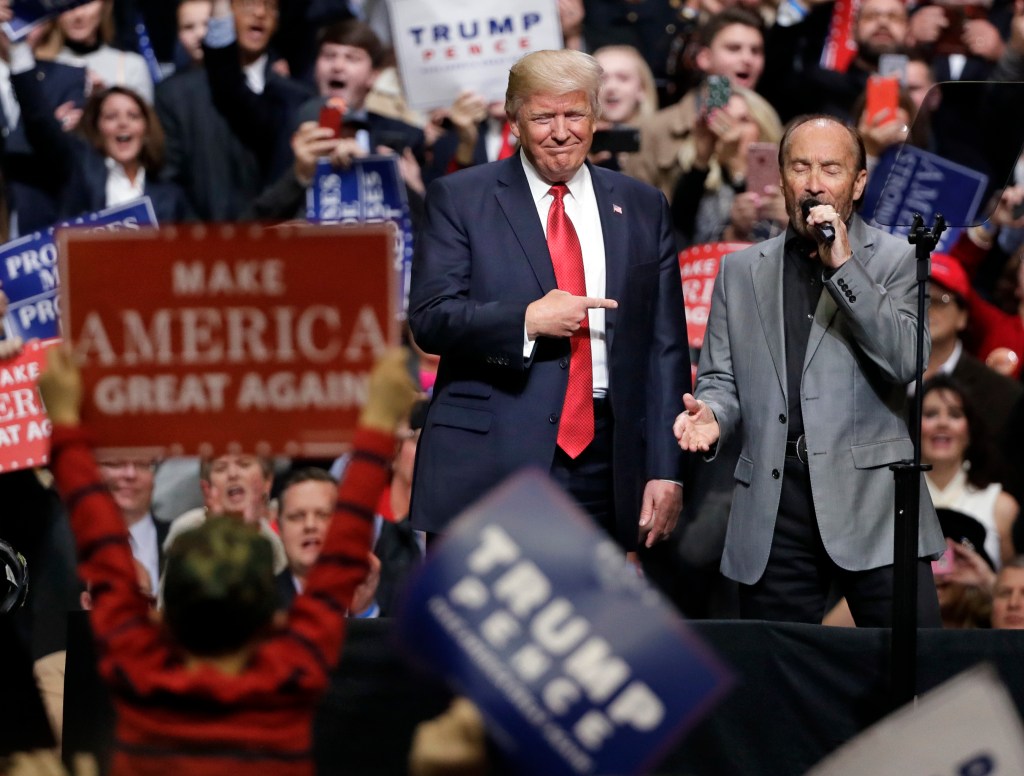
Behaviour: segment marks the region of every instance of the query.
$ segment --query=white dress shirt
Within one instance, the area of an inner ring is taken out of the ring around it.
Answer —
[[[592,179],[588,168],[584,164],[567,183],[569,195],[563,199],[566,214],[575,228],[582,249],[587,297],[604,298],[606,291],[606,259],[602,227]],[[606,339],[605,309],[589,310],[589,320],[593,374],[593,392],[596,399],[606,397],[608,388],[608,363]],[[551,185],[543,181],[524,153],[520,151],[525,173],[543,230],[546,237],[548,214],[554,198],[549,192]],[[528,342],[524,353],[528,357],[532,354],[534,342]]]
[[[140,198],[144,195],[146,175],[144,167],[139,166],[134,181],[130,180],[122,165],[111,158],[106,156],[105,161],[108,172],[105,191],[107,207],[111,207]]]
[[[147,514],[141,519],[129,526],[129,533],[130,545],[134,558],[139,561],[149,574],[151,588],[155,590],[160,579],[159,562],[159,551],[156,528],[152,514]]]

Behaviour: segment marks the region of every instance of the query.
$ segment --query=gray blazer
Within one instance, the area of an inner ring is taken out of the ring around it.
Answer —
[[[913,378],[916,331],[915,260],[911,246],[868,225],[855,215],[848,230],[854,257],[827,279],[815,312],[803,368],[801,395],[813,501],[823,543],[832,560],[844,570],[865,570],[893,563],[894,480],[889,464],[913,458],[913,446],[905,423],[906,385]],[[785,234],[725,257],[717,278],[699,366],[696,395],[711,407],[721,427],[720,447],[740,428],[743,447],[734,474],[735,486],[722,563],[723,574],[747,585],[759,580],[767,564],[780,497],[787,431],[787,384],[783,312],[783,258]],[[927,489],[921,484],[919,556],[940,553],[945,544]]]

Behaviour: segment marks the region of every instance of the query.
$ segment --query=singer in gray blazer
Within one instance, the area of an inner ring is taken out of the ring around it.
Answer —
[[[905,422],[906,386],[914,377],[916,328],[915,258],[909,245],[866,224],[852,209],[866,185],[863,146],[855,131],[827,116],[798,118],[782,139],[780,165],[790,225],[787,233],[724,258],[717,278],[697,377],[696,398],[687,395],[674,429],[682,448],[712,456],[731,433],[742,434],[742,451],[735,470],[735,487],[722,564],[723,574],[740,582],[741,614],[751,618],[821,622],[831,589],[845,595],[859,626],[885,626],[891,623],[894,485],[890,464],[913,457],[913,447]],[[926,488],[922,487],[920,512],[919,623],[939,626],[937,602],[927,556],[943,551],[944,541]]]

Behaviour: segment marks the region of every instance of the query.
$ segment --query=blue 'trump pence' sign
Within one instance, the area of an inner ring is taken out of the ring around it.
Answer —
[[[410,108],[427,109],[451,105],[462,90],[474,91],[488,101],[504,100],[510,66],[525,54],[537,50],[562,48],[563,42],[556,0],[518,0],[514,4],[504,0],[387,0],[397,61]]]
[[[675,612],[626,560],[622,549],[605,537],[543,473],[527,471],[512,478],[461,516],[409,589],[400,623],[401,632],[418,657],[427,661],[481,708],[490,732],[522,774],[636,773],[653,766],[686,728],[723,695],[731,682],[728,671],[698,642]]]
[[[42,21],[50,17],[84,4],[90,0],[13,0],[11,7],[13,18],[3,25],[4,30],[12,42],[20,40],[27,35],[30,30]]]

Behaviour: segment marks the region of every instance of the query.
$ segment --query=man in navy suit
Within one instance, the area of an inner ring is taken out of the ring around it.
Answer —
[[[679,271],[666,200],[657,190],[621,175],[586,163],[597,116],[601,68],[588,54],[563,50],[535,52],[521,59],[510,71],[505,108],[522,151],[510,158],[448,175],[432,183],[427,195],[427,219],[413,267],[409,320],[419,346],[441,356],[437,381],[418,450],[411,506],[412,526],[436,534],[471,502],[527,464],[547,470],[628,551],[668,537],[681,509],[684,456],[675,445],[670,426],[689,381],[690,369]],[[567,255],[578,265],[578,281],[565,283]]]

